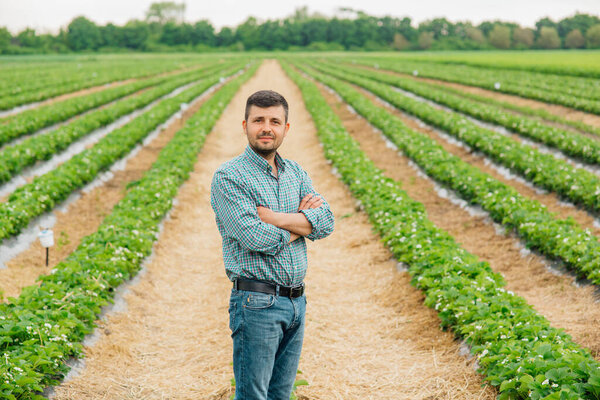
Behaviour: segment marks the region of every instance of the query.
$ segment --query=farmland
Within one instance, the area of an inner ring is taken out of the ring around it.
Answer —
[[[327,199],[337,220],[334,234],[309,245],[307,325],[299,375],[310,384],[297,390],[300,399],[600,399],[600,73],[597,52],[541,53],[425,53],[347,53],[102,55],[8,58],[0,62],[0,317],[0,397],[8,399],[165,398],[229,399],[233,374],[227,311],[230,284],[224,272],[219,235],[209,201],[210,181],[217,166],[242,152],[247,144],[240,127],[247,96],[265,87],[282,93],[290,104],[290,130],[280,154],[296,161],[310,174],[316,189]],[[40,227],[52,227],[56,240],[46,268],[44,250],[36,239]]]

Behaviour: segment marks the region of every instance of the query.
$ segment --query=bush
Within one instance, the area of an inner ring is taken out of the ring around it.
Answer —
[[[597,24],[588,29],[586,33],[587,45],[588,48],[600,48],[600,24]]]
[[[543,26],[540,31],[540,36],[538,37],[537,44],[539,48],[546,49],[556,49],[561,47],[561,41],[557,31],[555,28],[551,27]]]
[[[327,43],[327,42],[318,41],[316,42],[310,43],[307,47],[306,45],[306,50],[313,51],[341,51],[345,50],[343,45],[340,44],[335,42],[331,42]]]
[[[585,39],[579,29],[575,29],[573,30],[567,34],[565,41],[565,47],[570,48],[580,48],[584,47],[585,43]]]
[[[509,27],[500,25],[496,25],[490,33],[489,38],[490,43],[495,47],[499,49],[506,49],[510,48],[511,42],[511,32]]]

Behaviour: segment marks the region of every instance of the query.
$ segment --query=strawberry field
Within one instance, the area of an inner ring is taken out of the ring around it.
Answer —
[[[219,164],[242,152],[246,143],[240,128],[245,100],[253,91],[265,88],[280,91],[290,102],[291,131],[280,151],[304,167],[335,212],[336,232],[323,241],[312,243],[309,251],[307,329],[300,367],[308,385],[297,388],[299,399],[375,398],[380,399],[600,399],[600,88],[599,71],[582,58],[581,64],[501,58],[495,65],[470,54],[427,57],[372,53],[257,55],[70,56],[20,61],[17,56],[0,63],[0,347],[0,397],[4,399],[133,398],[230,398],[232,372],[226,300],[230,289],[222,264],[220,240],[207,199],[211,175]],[[41,228],[53,228],[55,239],[46,268],[44,250],[36,239]]]

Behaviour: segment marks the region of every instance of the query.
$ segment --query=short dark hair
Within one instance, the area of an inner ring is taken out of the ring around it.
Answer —
[[[245,114],[245,120],[247,121],[249,113],[250,107],[254,105],[261,108],[266,108],[279,105],[283,106],[285,114],[285,123],[288,119],[288,104],[285,98],[280,94],[274,91],[270,90],[262,90],[256,92],[249,96],[246,103]]]

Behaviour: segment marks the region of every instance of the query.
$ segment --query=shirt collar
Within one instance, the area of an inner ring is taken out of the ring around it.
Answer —
[[[254,151],[248,143],[244,153],[247,158],[257,166],[261,169],[265,170],[270,174],[272,170],[272,166],[268,163],[266,159],[265,159]],[[285,160],[280,156],[278,152],[276,152],[275,159],[276,164],[281,173],[285,168]]]

